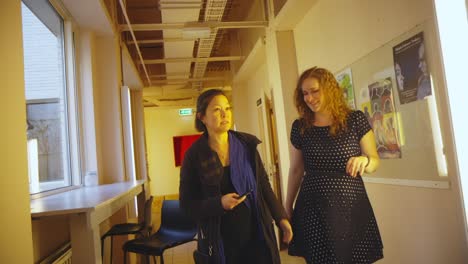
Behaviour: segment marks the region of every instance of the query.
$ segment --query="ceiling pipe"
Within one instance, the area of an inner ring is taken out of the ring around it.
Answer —
[[[124,6],[123,0],[119,0],[120,5],[126,22],[133,40],[135,42],[136,42],[136,38],[132,29],[132,27],[129,18],[127,14],[125,4]],[[151,86],[152,85],[151,80],[149,76],[148,72],[144,63],[144,62],[140,49],[138,45],[135,45],[135,46],[137,50],[138,56],[142,65],[143,65],[143,69],[146,77],[148,81],[149,86]]]
[[[175,79],[157,80],[153,81],[154,86],[155,85],[162,84],[184,83],[187,82],[191,82],[210,81],[222,81],[227,80],[223,77],[204,77],[202,78],[193,78]]]
[[[202,28],[206,27],[214,29],[230,29],[253,28],[265,28],[269,25],[267,21],[243,21],[221,22],[214,22],[198,22],[176,23],[171,23],[149,24],[133,24],[131,27],[133,31],[154,31],[168,29],[173,29],[196,28]],[[119,27],[120,31],[130,31],[130,27],[127,25],[120,25]]]
[[[222,56],[218,57],[207,57],[187,58],[172,58],[156,59],[144,60],[144,64],[157,64],[172,63],[189,62],[202,63],[214,61],[227,61],[240,60],[244,59],[244,56]]]

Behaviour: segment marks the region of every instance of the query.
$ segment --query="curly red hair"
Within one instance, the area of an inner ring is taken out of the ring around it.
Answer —
[[[303,72],[299,78],[296,86],[294,95],[295,105],[300,116],[301,128],[301,133],[312,126],[315,119],[315,114],[307,105],[304,99],[302,88],[303,83],[306,79],[311,78],[317,79],[324,97],[324,105],[326,110],[331,114],[332,120],[332,124],[330,127],[330,133],[333,137],[347,129],[347,119],[348,115],[351,111],[343,95],[342,89],[340,87],[333,74],[325,68],[313,67]]]

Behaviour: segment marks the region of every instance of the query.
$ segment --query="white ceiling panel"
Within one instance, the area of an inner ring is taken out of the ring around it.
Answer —
[[[171,79],[188,79],[190,76],[190,72],[186,72],[188,73],[180,74],[175,74],[166,76],[166,79],[170,80]]]
[[[161,0],[160,2],[162,23],[178,23],[195,22],[199,21],[200,9],[202,6],[202,0]],[[164,43],[164,58],[182,58],[193,57],[193,53],[195,42],[194,40],[172,41]],[[189,62],[182,63],[165,63],[167,77],[165,79],[185,79],[190,77],[191,63]],[[182,38],[182,30],[176,30],[163,30],[163,38]]]
[[[190,69],[191,63],[181,62],[183,63],[166,63],[166,73],[168,74],[175,73],[180,74],[185,73],[189,73],[190,71]]]
[[[190,22],[197,22],[199,18],[200,9],[198,8],[192,8],[190,9],[165,9],[161,10],[162,20],[163,23],[171,23]]]
[[[168,30],[163,30],[163,38],[182,38],[182,30],[180,29],[166,29]]]
[[[162,8],[167,7],[178,7],[185,6],[183,7],[197,6],[201,6],[202,2],[202,0],[159,0],[160,5]]]
[[[194,41],[173,41],[175,42],[165,43],[164,48],[165,58],[189,58],[193,57]]]

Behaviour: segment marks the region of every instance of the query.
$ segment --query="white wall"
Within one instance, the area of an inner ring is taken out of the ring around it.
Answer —
[[[257,111],[256,101],[261,98],[263,93],[268,93],[268,74],[266,64],[264,63],[258,66],[244,82],[235,84],[233,86],[232,95],[232,99],[234,122],[238,131],[249,133],[255,135],[260,138],[259,134],[264,132],[259,130],[259,123]]]
[[[133,133],[134,141],[135,155],[135,159],[136,179],[146,179],[148,174],[147,169],[146,143],[145,132],[144,112],[143,101],[143,93],[144,92],[141,90],[131,92],[132,116],[134,123]]]
[[[407,31],[423,21],[432,17],[432,0],[414,0],[410,1],[400,0],[391,2],[382,0],[376,1],[369,0],[349,1],[332,0],[330,1],[318,1],[315,5],[297,26],[294,31],[296,40],[297,58],[300,73],[311,66],[318,65],[333,70],[338,70],[353,62],[397,36]]]
[[[33,253],[29,195],[27,160],[26,119],[22,34],[21,17],[21,0],[7,0],[2,2],[0,10],[0,35],[5,36],[1,41],[0,56],[2,60],[0,67],[0,77],[4,82],[1,90],[2,94],[0,108],[0,113],[2,124],[0,131],[1,146],[0,151],[0,161],[2,173],[2,190],[0,196],[0,211],[2,215],[0,219],[0,224],[3,228],[0,238],[0,263],[33,263]]]
[[[149,169],[148,173],[150,180],[150,188],[152,195],[160,195],[175,194],[179,193],[179,181],[180,167],[175,167],[173,144],[173,136],[190,135],[199,133],[195,130],[194,119],[195,115],[189,116],[179,116],[178,109],[160,108],[144,108],[145,122],[145,128],[147,152],[147,157]]]
[[[295,49],[294,36],[293,31],[278,31],[276,34],[278,49],[279,65],[281,74],[281,78],[283,97],[282,103],[283,103],[285,111],[285,117],[288,135],[289,135],[292,125],[292,124],[297,117],[297,111],[288,111],[285,109],[295,109],[294,98],[294,91],[296,86],[297,80],[300,74],[297,67],[297,58]]]
[[[454,162],[449,160],[449,176],[452,186],[449,190],[395,186],[379,184],[366,184],[382,235],[384,246],[384,259],[378,263],[435,263],[467,263],[468,259],[465,238],[456,170],[450,166]],[[294,30],[299,72],[317,64],[334,72],[341,69],[413,27],[434,16],[431,0],[395,1],[383,1],[363,0],[357,1],[330,0],[317,2]],[[450,134],[449,126],[442,123],[444,136]],[[446,146],[449,152],[453,148]],[[447,110],[442,109],[443,114]],[[450,141],[446,137],[445,142]]]
[[[95,63],[94,57],[95,49],[95,37],[93,32],[85,30],[81,30],[77,36],[76,42],[76,46],[78,50],[76,57],[79,66],[77,70],[79,74],[78,82],[79,84],[79,96],[81,103],[81,135],[84,139],[82,145],[82,164],[85,175],[87,175],[91,172],[98,173],[98,162],[97,157],[95,119],[94,112],[95,104],[93,88],[94,86],[96,77],[94,73]],[[99,183],[97,177],[85,177],[84,182],[85,185],[95,185]]]
[[[95,122],[97,140],[96,145],[98,154],[99,174],[100,183],[112,183],[126,180],[125,175],[124,151],[122,129],[121,98],[121,76],[119,43],[116,36],[96,36],[95,41],[96,70],[95,72],[96,82],[93,88],[94,92]]]
[[[274,115],[276,123],[275,132],[278,139],[279,171],[280,183],[283,194],[287,191],[289,160],[289,152],[288,148],[290,127],[297,115],[294,109],[293,95],[295,85],[298,75],[296,56],[293,32],[288,29],[279,31],[270,26],[265,32],[265,36],[257,32],[253,35],[253,32],[243,32],[240,38],[245,47],[250,43],[255,43],[251,49],[241,48],[243,52],[250,52],[242,55],[247,56],[241,67],[235,73],[233,89],[234,112],[239,124],[245,125],[237,128],[241,130],[259,127],[257,136],[264,134],[263,142],[268,142],[269,135],[263,131],[267,126],[264,119],[264,128],[260,127],[261,120],[258,120],[258,114],[254,115],[245,109],[256,109],[256,101],[264,93],[271,101],[274,111]],[[272,162],[267,154],[263,156],[267,171],[271,170]],[[260,145],[260,154],[269,152],[271,146]],[[249,95],[247,101],[245,96],[247,92]],[[287,196],[282,195],[283,200]],[[264,114],[265,120],[268,115]],[[293,109],[288,111],[284,109]]]
[[[267,146],[269,140],[267,132],[265,129],[267,129],[267,117],[264,108],[265,101],[269,95],[268,73],[265,61],[261,61],[259,64],[249,68],[247,75],[244,80],[233,84],[232,96],[232,100],[234,123],[237,131],[249,133],[259,138],[262,142],[257,148],[267,171],[269,170],[271,162],[270,156],[265,153],[270,150],[270,146]],[[264,48],[263,46],[259,52],[264,53],[254,59],[258,60],[265,59],[264,52]],[[263,106],[259,107],[257,105],[257,100],[261,99]],[[255,64],[255,62],[251,62],[250,63]]]

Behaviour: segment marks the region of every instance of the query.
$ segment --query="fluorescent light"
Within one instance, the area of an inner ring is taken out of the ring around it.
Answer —
[[[211,33],[211,29],[207,27],[194,27],[192,28],[184,28],[182,31],[182,38],[185,39],[194,39],[205,38],[209,38]]]

